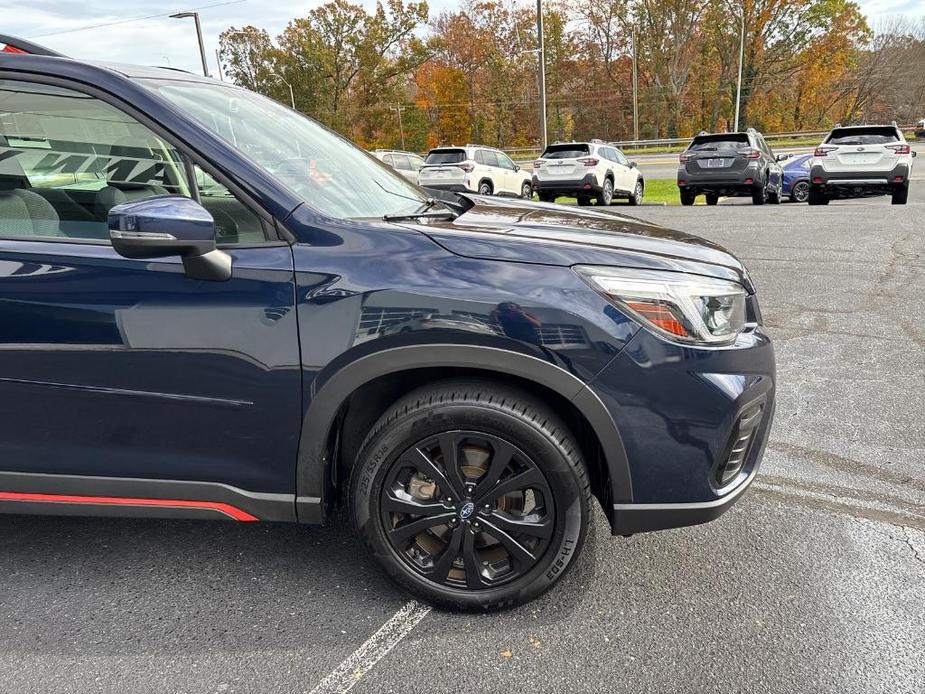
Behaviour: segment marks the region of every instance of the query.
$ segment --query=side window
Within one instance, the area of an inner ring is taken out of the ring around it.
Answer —
[[[479,150],[482,154],[485,165],[495,167],[499,167],[498,159],[495,152],[488,150]]]
[[[409,162],[408,157],[405,155],[393,154],[394,165],[396,169],[406,171],[411,170],[411,166]]]
[[[0,80],[0,237],[44,237],[81,240],[109,240],[107,214],[114,205],[164,194],[191,195],[181,158],[177,151],[133,118],[105,102],[82,93],[54,86],[11,80]]]
[[[195,173],[201,204],[214,218],[217,244],[254,244],[264,242],[266,238],[263,223],[258,215],[236,197],[222,184],[196,166]]]
[[[514,170],[515,166],[512,160],[506,155],[502,153],[496,153],[497,158],[499,165],[503,168],[510,170]]]
[[[386,164],[390,166],[394,166],[394,162],[393,157],[391,154],[386,154],[382,156],[382,161]]]
[[[475,162],[480,165],[486,165],[485,154],[483,150],[476,150],[474,157]]]
[[[409,159],[411,170],[416,172],[420,170],[424,164],[424,160],[420,157],[412,155],[409,155]]]
[[[624,166],[629,166],[629,162],[625,156],[620,150],[616,149],[610,149],[613,155],[616,162]]]

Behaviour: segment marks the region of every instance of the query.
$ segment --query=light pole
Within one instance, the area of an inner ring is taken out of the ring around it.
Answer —
[[[273,72],[271,74],[286,85],[289,89],[291,106],[294,111],[296,109],[294,99],[294,93],[293,88],[290,82],[289,82],[278,73]]]
[[[744,55],[745,19],[744,15],[745,9],[743,1],[740,16],[741,20],[740,33],[740,49],[737,88],[735,113],[734,132],[738,132],[739,128],[741,94],[742,86],[742,78]]]
[[[209,73],[200,22],[199,13],[195,12],[186,11],[184,12],[180,12],[170,15],[171,18],[187,18],[191,17],[194,19],[197,35],[203,71],[204,76],[209,77]]]
[[[220,52],[218,48],[215,51],[216,62],[217,66],[218,74],[220,81],[224,81],[221,61]]]
[[[542,0],[536,0],[537,8],[537,18],[536,18],[538,38],[538,45],[537,50],[539,70],[538,80],[539,84],[539,97],[540,107],[539,120],[540,140],[541,148],[545,150],[547,143],[546,97],[544,39],[542,5]]]
[[[403,106],[391,106],[389,110],[393,110],[397,112],[399,128],[400,128],[401,148],[403,151],[405,148],[405,139],[403,130],[403,126],[401,113],[406,108]]]
[[[638,111],[638,83],[637,60],[637,53],[636,30],[635,25],[632,30],[632,86],[633,108],[633,124],[634,140],[639,142]]]

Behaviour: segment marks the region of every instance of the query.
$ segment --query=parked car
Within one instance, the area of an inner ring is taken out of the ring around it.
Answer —
[[[425,160],[425,165],[419,172],[418,183],[422,186],[438,190],[461,192],[470,191],[485,195],[515,196],[530,200],[533,195],[530,174],[515,163],[503,151],[483,146],[470,144],[463,147],[440,147],[430,150]]]
[[[913,160],[916,154],[907,143],[901,130],[895,122],[889,125],[836,126],[815,150],[811,167],[811,183],[808,201],[810,205],[825,205],[832,199],[873,195],[890,195],[892,204],[907,204]]]
[[[783,173],[776,157],[760,133],[750,128],[745,132],[711,134],[703,132],[694,137],[690,145],[681,155],[677,178],[682,205],[693,205],[698,194],[705,194],[707,205],[716,205],[721,196],[750,196],[754,205],[780,202],[783,184]]]
[[[921,119],[923,120],[918,121],[914,130],[914,135],[916,139],[925,139],[925,119]]]
[[[782,195],[786,195],[793,202],[804,202],[808,200],[810,184],[810,169],[812,154],[794,156],[789,155],[782,161],[783,179]]]
[[[453,608],[488,609],[529,601],[553,585],[573,566],[586,537],[595,497],[617,535],[709,522],[734,504],[756,476],[775,408],[775,358],[750,277],[740,260],[714,243],[621,216],[462,193],[435,199],[314,120],[240,87],[175,70],[87,63],[54,56],[1,53],[0,66],[0,403],[0,512],[323,523],[343,504],[371,555],[395,582],[422,599]],[[51,167],[74,174],[72,182],[43,177]],[[439,329],[417,322],[419,316],[438,317]],[[304,559],[323,566],[323,555]]]
[[[371,153],[377,158],[393,168],[404,177],[416,183],[419,172],[424,163],[424,159],[418,155],[411,152],[407,152],[398,150],[384,150],[378,149]]]
[[[580,142],[556,143],[547,146],[533,166],[533,187],[541,201],[553,202],[560,196],[575,197],[579,205],[590,205],[593,199],[599,205],[610,205],[614,198],[626,198],[631,205],[637,205],[642,201],[645,185],[644,178],[634,162],[630,162],[619,149],[600,140]]]

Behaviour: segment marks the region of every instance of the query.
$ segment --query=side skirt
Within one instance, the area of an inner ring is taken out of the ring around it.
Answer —
[[[163,480],[6,472],[0,472],[0,513],[27,514],[236,520],[242,522],[266,521],[296,522],[295,495],[251,492],[220,483],[176,480]]]

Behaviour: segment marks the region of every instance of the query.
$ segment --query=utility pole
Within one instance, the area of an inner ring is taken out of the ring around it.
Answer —
[[[215,49],[215,55],[217,66],[218,72],[218,76],[220,81],[224,81],[221,61],[219,49]]]
[[[198,12],[192,12],[187,11],[183,12],[180,12],[170,15],[171,18],[187,18],[191,17],[194,19],[197,35],[202,66],[204,76],[209,77],[209,74],[200,21],[199,14]]]
[[[633,25],[632,34],[632,87],[633,109],[633,126],[634,140],[639,141],[638,104],[638,83],[637,60],[637,50],[636,27]]]
[[[290,101],[292,109],[295,110],[294,92],[291,83],[284,78],[279,74],[275,72],[271,73],[271,74],[288,87],[290,95]]]
[[[536,0],[537,8],[537,22],[538,44],[537,50],[539,67],[538,79],[539,85],[539,98],[540,106],[539,119],[540,141],[541,148],[545,149],[547,145],[546,95],[545,72],[544,36],[543,25],[542,0]]]
[[[402,118],[401,114],[405,107],[403,106],[393,106],[389,109],[397,112],[399,128],[400,128],[401,145],[401,149],[404,150],[405,148],[405,139],[403,129]]]
[[[744,55],[745,27],[745,8],[743,1],[741,8],[740,48],[737,89],[734,128],[734,132],[739,132],[740,109],[742,82],[742,78]]]

